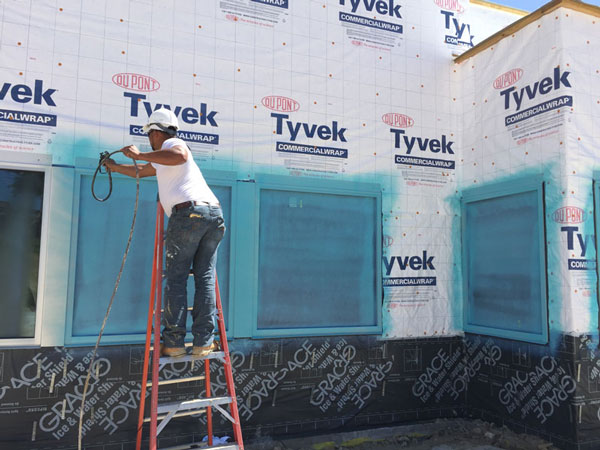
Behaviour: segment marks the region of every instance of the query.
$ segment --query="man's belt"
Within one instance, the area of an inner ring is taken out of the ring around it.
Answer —
[[[173,206],[172,211],[176,211],[194,206],[198,206],[202,205],[207,206],[221,206],[217,203],[216,205],[203,201],[187,201],[175,205]]]

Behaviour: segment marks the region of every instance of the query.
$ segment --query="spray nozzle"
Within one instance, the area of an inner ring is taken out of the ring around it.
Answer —
[[[100,152],[99,157],[99,173],[104,173],[102,170],[103,164],[104,162],[110,155],[108,151],[103,151],[105,152]]]

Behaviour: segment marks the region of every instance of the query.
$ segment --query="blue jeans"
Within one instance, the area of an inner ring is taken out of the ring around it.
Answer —
[[[186,333],[187,305],[187,283],[191,267],[193,272],[195,284],[194,304],[192,314],[193,321],[192,330],[194,346],[206,346],[212,344],[215,327],[216,310],[215,275],[218,246],[225,233],[225,224],[220,206],[197,205],[174,211],[169,219],[165,242],[166,270],[165,301],[163,319],[163,342],[168,347],[183,347]]]

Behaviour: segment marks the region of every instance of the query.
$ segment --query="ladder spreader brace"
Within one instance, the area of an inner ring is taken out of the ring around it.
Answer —
[[[215,284],[218,331],[222,351],[214,351],[204,358],[189,354],[178,357],[161,357],[159,347],[160,340],[163,254],[164,214],[161,204],[157,201],[157,211],[150,299],[145,346],[144,360],[136,442],[136,450],[141,450],[143,423],[150,422],[150,450],[157,450],[157,437],[172,418],[207,413],[207,426],[208,446],[203,448],[223,450],[240,450],[244,449],[232,371],[232,367],[226,334],[219,288],[217,279]],[[205,380],[206,398],[198,398],[185,401],[158,404],[158,388],[162,385],[198,381]],[[196,361],[204,360],[204,375],[165,380],[159,380],[159,373],[166,364],[180,362]],[[213,446],[212,417],[212,407],[218,411],[233,424],[235,443],[217,446]],[[210,360],[223,362],[228,396],[220,397],[210,397]],[[151,388],[150,416],[144,418],[145,394],[147,388]],[[152,329],[154,329],[152,367],[152,381],[148,382],[148,369],[152,338]],[[164,450],[184,450],[197,448],[199,442],[179,445]],[[229,404],[229,412],[224,406]]]

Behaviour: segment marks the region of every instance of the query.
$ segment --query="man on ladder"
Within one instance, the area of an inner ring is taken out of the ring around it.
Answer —
[[[132,160],[148,162],[139,168],[139,177],[157,176],[160,202],[169,219],[165,242],[166,256],[166,274],[163,340],[160,349],[162,356],[176,357],[186,355],[184,341],[186,333],[187,303],[187,282],[191,267],[194,275],[195,285],[194,305],[192,312],[193,355],[201,357],[209,355],[217,347],[213,337],[215,328],[215,271],[218,246],[226,231],[222,211],[218,200],[208,186],[189,149],[183,140],[177,138],[178,120],[172,111],[163,108],[153,112],[142,129],[148,136],[152,152],[142,152],[134,145],[125,146],[121,151]],[[119,164],[109,158],[104,164],[108,169],[131,177],[137,177],[134,165]]]

